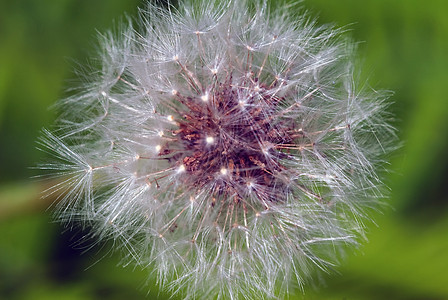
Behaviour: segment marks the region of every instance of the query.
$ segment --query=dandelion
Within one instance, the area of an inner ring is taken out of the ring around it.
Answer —
[[[342,248],[357,241],[364,233],[364,221],[370,208],[375,208],[381,195],[382,184],[376,171],[395,131],[383,120],[387,93],[358,88],[353,68],[353,45],[331,26],[318,26],[306,16],[292,14],[287,6],[272,8],[263,0],[183,1],[178,8],[161,9],[149,4],[141,14],[138,31],[125,24],[117,32],[101,36],[100,70],[85,75],[86,82],[75,95],[59,102],[62,113],[54,132],[46,131],[42,144],[57,159],[41,167],[64,179],[48,192],[61,194],[58,204],[58,215],[63,222],[82,222],[100,240],[113,240],[116,247],[123,250],[125,261],[153,270],[160,285],[174,293],[178,292],[188,298],[275,298],[284,296],[294,286],[303,286],[315,269],[328,270],[336,264]]]

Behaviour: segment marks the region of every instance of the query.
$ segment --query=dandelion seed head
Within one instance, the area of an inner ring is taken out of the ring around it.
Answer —
[[[335,264],[345,245],[356,243],[364,234],[364,223],[371,207],[376,207],[382,195],[383,184],[377,171],[394,140],[394,129],[385,121],[387,93],[359,88],[353,65],[353,46],[337,28],[319,27],[306,16],[291,15],[286,7],[270,7],[265,0],[187,0],[178,7],[164,10],[148,4],[135,30],[130,24],[115,34],[107,34],[102,37],[102,70],[84,86],[84,92],[61,101],[62,113],[58,126],[59,137],[47,131],[42,145],[56,157],[56,161],[42,167],[69,177],[63,185],[54,186],[53,191],[65,190],[59,202],[60,219],[67,222],[77,219],[93,227],[92,234],[101,240],[113,239],[127,260],[149,269],[163,287],[188,298],[243,298],[247,299],[280,298],[295,286],[302,287],[316,270],[327,270]]]

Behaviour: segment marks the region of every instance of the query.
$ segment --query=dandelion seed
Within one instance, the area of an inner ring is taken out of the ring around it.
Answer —
[[[209,96],[207,92],[206,94],[202,95],[201,98],[202,101],[207,102],[209,100]]]
[[[60,220],[67,222],[77,219],[92,227],[92,234],[103,240],[112,239],[125,256],[125,260],[147,268],[156,275],[162,287],[189,298],[220,298],[238,299],[282,298],[292,287],[304,285],[315,270],[326,270],[335,264],[342,248],[349,244],[355,245],[364,232],[363,224],[369,208],[377,206],[383,186],[377,171],[393,141],[394,129],[384,121],[387,93],[358,88],[353,68],[353,45],[342,36],[340,30],[328,26],[319,27],[306,16],[291,15],[288,8],[270,7],[265,0],[185,0],[177,9],[173,7],[165,11],[149,3],[139,22],[139,30],[129,26],[115,35],[109,34],[102,37],[101,71],[84,88],[84,92],[61,101],[60,138],[46,131],[43,146],[56,157],[55,161],[42,167],[68,179],[52,188],[49,193],[62,192],[59,204]]]
[[[177,170],[177,173],[181,173],[185,172],[186,169],[184,165],[180,165]]]
[[[226,168],[221,168],[220,171],[221,175],[227,175],[228,171]]]

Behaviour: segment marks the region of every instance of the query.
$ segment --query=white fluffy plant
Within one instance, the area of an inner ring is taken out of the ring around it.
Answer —
[[[85,82],[75,95],[60,102],[62,114],[53,133],[46,131],[42,144],[56,159],[42,167],[63,180],[48,191],[59,194],[57,215],[65,222],[78,222],[89,227],[99,240],[113,240],[115,246],[125,254],[125,260],[154,271],[161,286],[189,298],[276,298],[285,296],[293,285],[303,286],[314,269],[327,270],[334,265],[341,249],[363,235],[366,210],[377,206],[382,184],[375,171],[393,134],[392,128],[383,121],[386,93],[358,88],[353,71],[353,47],[336,28],[318,26],[306,16],[292,14],[293,8],[283,5],[270,6],[263,0],[192,0],[179,2],[179,7],[159,8],[150,4],[141,12],[137,30],[128,25],[101,37],[100,70],[84,75]]]

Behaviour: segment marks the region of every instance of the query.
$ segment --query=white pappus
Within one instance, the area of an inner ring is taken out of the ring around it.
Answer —
[[[59,194],[58,215],[63,222],[79,222],[92,228],[92,234],[100,240],[112,239],[125,256],[125,260],[147,268],[155,273],[160,285],[187,298],[276,298],[285,296],[292,287],[303,285],[315,269],[327,270],[335,264],[344,245],[353,244],[363,235],[367,212],[378,205],[383,185],[377,173],[394,137],[394,129],[385,121],[388,93],[359,87],[354,71],[354,46],[338,29],[328,26],[319,26],[306,15],[294,14],[297,9],[286,5],[269,6],[264,0],[185,0],[177,7],[159,8],[151,4],[141,11],[136,30],[131,24],[123,25],[115,32],[101,36],[100,68],[93,74],[84,74],[85,82],[75,95],[60,101],[61,115],[53,131],[45,131],[42,146],[56,158],[41,168],[64,180],[47,192]]]

